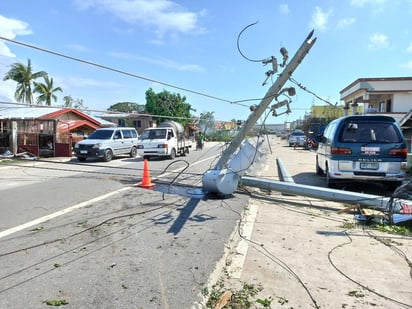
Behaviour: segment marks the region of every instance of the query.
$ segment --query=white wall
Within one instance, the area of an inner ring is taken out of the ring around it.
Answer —
[[[393,97],[392,108],[393,108],[392,112],[409,112],[412,108],[412,93],[395,93]]]

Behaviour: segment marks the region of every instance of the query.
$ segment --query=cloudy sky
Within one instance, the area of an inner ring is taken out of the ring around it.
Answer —
[[[45,70],[64,93],[58,93],[58,106],[66,95],[81,99],[89,109],[104,110],[118,102],[127,101],[145,104],[145,91],[150,88],[157,92],[165,90],[185,96],[198,115],[207,111],[214,112],[216,120],[246,119],[250,113],[248,106],[259,103],[277,77],[273,75],[264,86],[265,74],[272,67],[263,65],[261,60],[274,56],[281,63],[280,47],[286,47],[290,60],[309,32],[315,30],[316,43],[292,76],[295,83],[289,82],[284,86],[295,86],[297,91],[290,105],[292,113],[276,117],[270,116],[268,123],[280,123],[301,118],[314,105],[325,105],[325,101],[341,104],[339,92],[358,78],[377,77],[412,77],[412,0],[292,0],[288,1],[264,0],[251,1],[217,0],[200,1],[186,0],[177,1],[163,0],[71,0],[61,1],[39,0],[1,0],[0,8],[0,101],[14,103],[15,82],[2,80],[12,63],[31,61],[34,71]]]

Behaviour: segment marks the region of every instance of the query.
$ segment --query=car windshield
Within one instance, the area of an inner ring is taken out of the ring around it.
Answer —
[[[166,138],[166,129],[152,129],[150,130],[146,130],[140,135],[140,139],[142,140],[149,139],[162,139]]]
[[[339,138],[339,142],[372,143],[376,142],[381,143],[397,143],[401,142],[401,137],[397,132],[397,130],[393,123],[379,122],[362,122],[354,123],[356,122],[352,122],[345,124]]]
[[[292,132],[292,135],[295,136],[303,136],[306,134],[303,132]]]
[[[109,130],[96,130],[87,138],[90,139],[110,139],[113,133],[113,131]]]

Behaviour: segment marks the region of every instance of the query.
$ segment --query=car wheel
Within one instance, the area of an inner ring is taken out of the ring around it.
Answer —
[[[173,148],[172,147],[169,157],[171,158],[169,159],[174,159],[176,156],[176,150]]]
[[[325,176],[326,174],[326,184],[328,188],[336,188],[337,186],[335,181],[330,177],[330,173],[329,172],[328,167],[326,167]]]
[[[131,151],[130,152],[130,157],[135,158],[136,158],[138,154],[137,153],[137,149],[136,147],[132,147]]]
[[[111,149],[106,149],[104,154],[103,161],[107,162],[111,161],[113,157],[113,153]]]
[[[320,176],[323,176],[324,174],[323,170],[321,169],[319,165],[318,159],[316,156],[316,174]]]
[[[389,188],[391,191],[395,191],[398,187],[402,185],[402,181],[396,181],[394,182],[390,182],[389,184]]]
[[[86,157],[78,157],[77,159],[82,162],[86,161]]]

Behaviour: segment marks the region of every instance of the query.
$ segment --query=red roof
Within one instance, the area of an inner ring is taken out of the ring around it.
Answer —
[[[90,122],[86,120],[68,120],[64,121],[60,120],[58,123],[58,131],[62,133],[69,132],[79,127],[83,126],[87,126],[93,128],[94,130],[99,128],[100,126]]]
[[[64,114],[68,113],[72,113],[76,114],[85,119],[91,123],[96,124],[94,125],[100,126],[100,123],[95,119],[86,114],[81,112],[76,109],[68,108],[64,108],[59,110],[45,115],[39,118],[40,119],[55,119]]]

